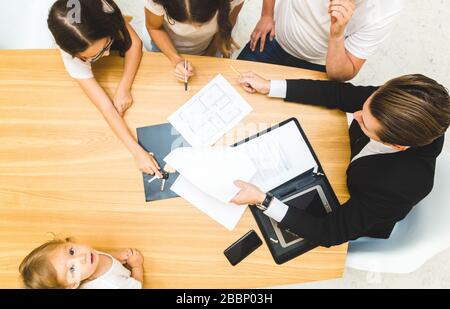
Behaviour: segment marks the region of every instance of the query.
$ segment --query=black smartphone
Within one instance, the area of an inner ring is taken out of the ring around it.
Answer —
[[[232,265],[234,266],[236,265],[255,250],[262,245],[262,241],[254,230],[251,230],[243,236],[234,243],[227,248],[224,252],[224,254]]]

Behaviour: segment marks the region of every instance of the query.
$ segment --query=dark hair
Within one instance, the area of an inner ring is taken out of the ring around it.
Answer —
[[[230,14],[231,8],[229,0],[153,0],[154,2],[163,6],[169,18],[182,23],[190,22],[193,23],[199,23],[203,24],[213,19],[218,11],[218,23],[220,42],[219,50],[222,52],[225,57],[230,57],[232,46],[234,43],[231,36],[232,29],[232,25],[230,21]]]
[[[126,52],[132,45],[131,38],[119,7],[111,0],[76,0],[73,5],[69,0],[57,0],[52,6],[50,10],[47,22],[48,26],[54,37],[56,42],[60,48],[74,57],[79,53],[84,51],[92,45],[95,41],[112,36],[114,43],[110,49],[118,51],[121,56],[124,56]],[[79,17],[79,20],[75,20],[74,17]],[[76,12],[77,8],[80,12]]]
[[[396,145],[417,147],[430,144],[437,138],[443,135],[449,126],[450,122],[450,97],[447,89],[434,80],[419,74],[414,75],[407,75],[393,79],[388,82],[375,92],[369,107],[372,114],[380,123],[381,127],[376,134],[383,142]]]

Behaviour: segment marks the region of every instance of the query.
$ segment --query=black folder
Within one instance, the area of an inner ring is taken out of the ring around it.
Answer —
[[[301,208],[315,216],[325,216],[340,206],[339,202],[324,172],[318,159],[301,126],[296,118],[290,118],[268,129],[249,137],[244,140],[233,145],[238,146],[260,136],[285,125],[289,123],[294,122],[307,145],[317,165],[317,167],[296,176],[287,182],[270,191],[278,199],[285,202],[288,206]],[[272,219],[265,215],[262,211],[255,207],[251,207],[251,211],[276,263],[281,264],[286,262],[318,246],[317,245],[290,232],[277,227],[277,223]]]
[[[154,153],[155,158],[162,169],[166,163],[162,160],[173,150],[180,147],[186,147],[190,146],[189,144],[173,126],[169,123],[137,128],[138,143],[146,150]],[[178,173],[173,173],[169,174],[169,178],[165,184],[165,189],[161,192],[161,181],[159,180],[148,183],[148,180],[152,178],[153,176],[143,172],[143,181],[145,193],[145,198],[147,202],[152,201],[173,198],[178,196],[177,194],[170,190],[170,188],[180,174]]]

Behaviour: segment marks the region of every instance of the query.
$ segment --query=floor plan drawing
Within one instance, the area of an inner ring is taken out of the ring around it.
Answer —
[[[169,117],[169,121],[183,136],[192,146],[210,146],[214,143],[248,114],[252,109],[251,107],[229,83],[225,79],[222,75],[218,75],[177,111]]]

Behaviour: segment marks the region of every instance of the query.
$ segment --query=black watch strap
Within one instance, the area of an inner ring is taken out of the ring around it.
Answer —
[[[267,193],[265,198],[263,202],[261,203],[255,204],[251,206],[255,206],[262,211],[266,211],[270,205],[274,197],[273,196],[271,193]]]
[[[269,191],[267,194],[266,192],[266,196],[263,202],[262,201],[262,206],[263,206],[267,209],[270,205],[274,197]]]

